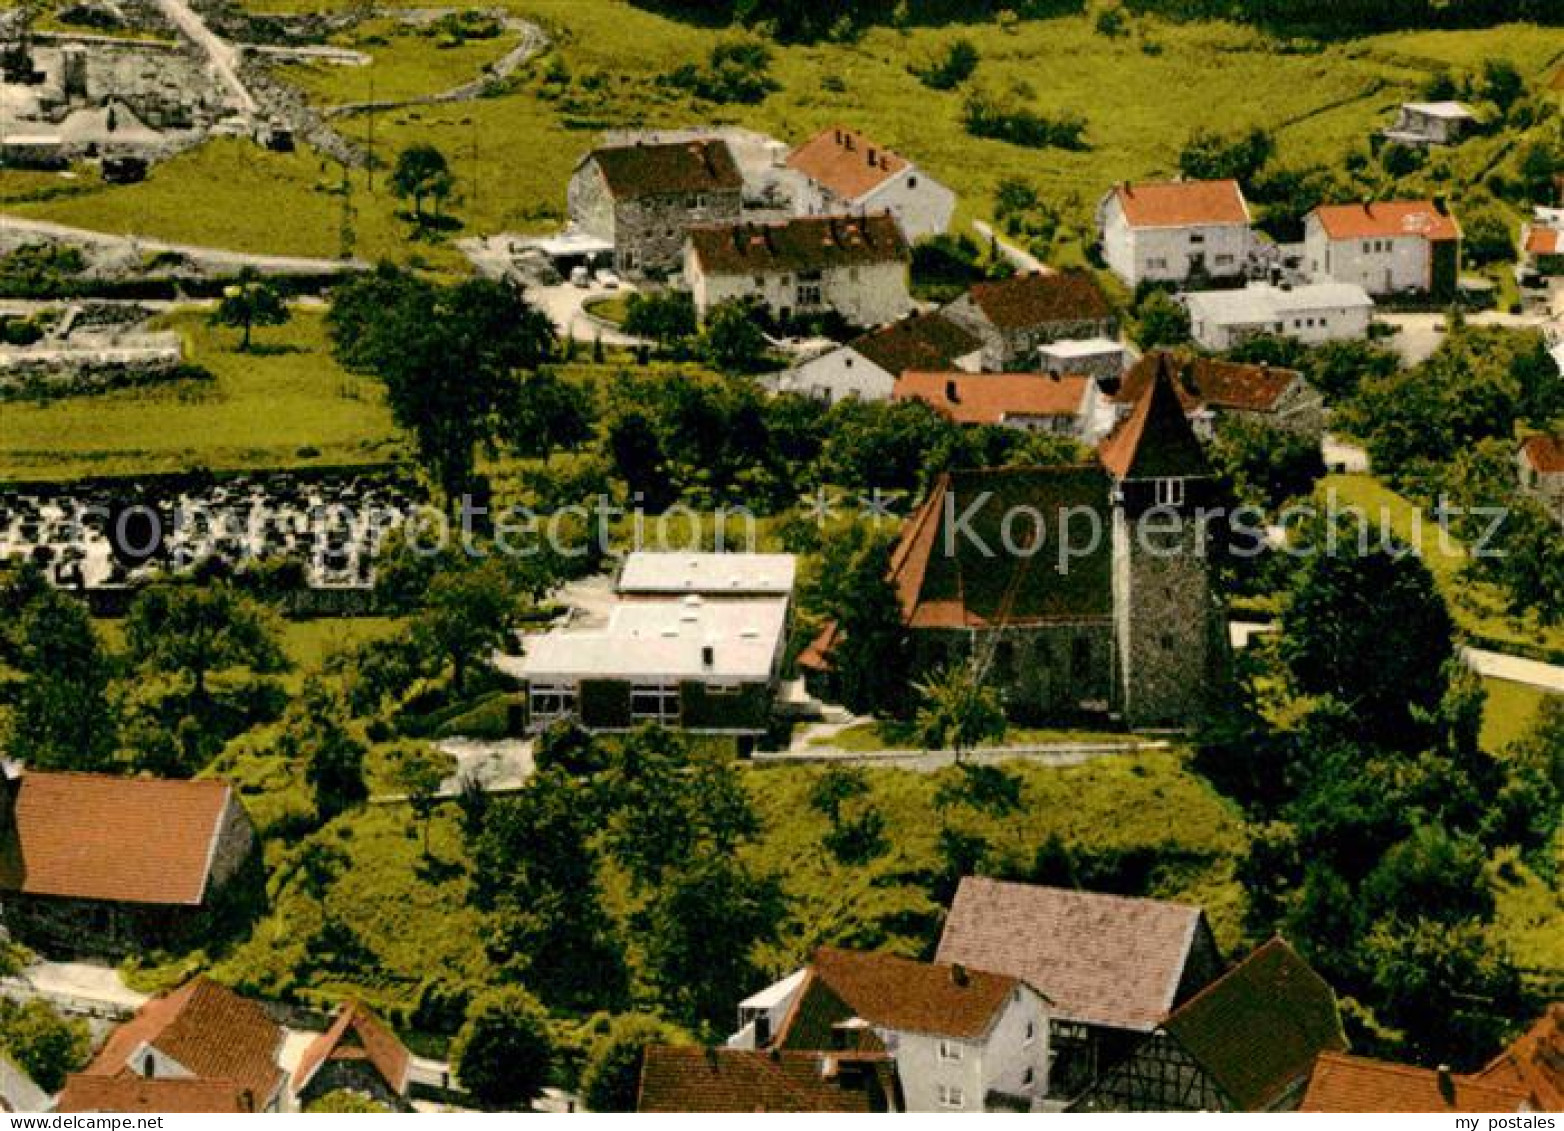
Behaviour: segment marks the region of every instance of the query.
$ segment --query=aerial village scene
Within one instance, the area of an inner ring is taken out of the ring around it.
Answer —
[[[1564,1093],[1564,10],[1555,0],[501,0],[413,7],[364,0],[0,0],[0,1110],[61,1116],[260,1113],[1486,1113],[1489,1127],[1552,1129]]]

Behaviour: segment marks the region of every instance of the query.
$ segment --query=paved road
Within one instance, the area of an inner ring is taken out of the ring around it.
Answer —
[[[260,107],[240,77],[239,72],[240,53],[210,29],[196,12],[183,0],[156,0],[157,5],[175,26],[205,53],[219,79],[229,90],[241,112],[250,116],[256,115]]]
[[[1378,314],[1375,321],[1398,328],[1399,332],[1384,340],[1384,344],[1397,352],[1408,366],[1418,364],[1432,355],[1445,338],[1446,316],[1441,313]],[[1484,311],[1467,316],[1467,324],[1564,330],[1564,323],[1542,314],[1533,313],[1516,315],[1497,311]]]
[[[992,241],[996,244],[1001,254],[1013,264],[1018,271],[1045,274],[1054,274],[1053,270],[1029,252],[998,235],[989,223],[980,220],[973,222],[973,226],[985,243]]]
[[[1465,648],[1462,655],[1469,667],[1482,676],[1523,684],[1556,694],[1564,695],[1564,667],[1481,649]]]
[[[53,240],[135,253],[174,252],[205,265],[221,269],[238,269],[249,266],[265,274],[322,274],[366,271],[370,265],[361,259],[342,260],[260,254],[196,245],[180,244],[128,234],[120,235],[70,226],[0,212],[0,232],[9,243],[16,234],[33,235]]]

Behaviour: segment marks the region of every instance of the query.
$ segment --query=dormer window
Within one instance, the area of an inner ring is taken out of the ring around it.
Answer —
[[[1181,479],[1159,479],[1155,481],[1156,504],[1161,507],[1175,507],[1182,506],[1185,500],[1185,481]]]

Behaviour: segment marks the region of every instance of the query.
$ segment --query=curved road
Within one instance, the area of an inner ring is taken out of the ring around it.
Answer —
[[[233,96],[241,112],[252,117],[258,113],[258,104],[239,76],[238,68],[240,52],[212,31],[184,0],[156,0],[157,6],[180,31],[207,55],[217,75]]]

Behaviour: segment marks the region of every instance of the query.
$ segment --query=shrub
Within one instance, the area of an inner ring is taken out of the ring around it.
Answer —
[[[1059,148],[1084,151],[1089,147],[1085,139],[1086,120],[1078,114],[1067,112],[1051,115],[1040,113],[1025,103],[1032,93],[1024,84],[1003,92],[979,88],[969,92],[963,107],[963,126],[970,135],[1032,148]]]
[[[951,41],[943,51],[922,65],[910,68],[923,85],[932,89],[945,91],[954,89],[973,75],[980,61],[978,49],[969,39],[962,37]]]
[[[746,35],[721,40],[712,48],[705,65],[687,64],[677,69],[667,77],[671,84],[707,101],[726,104],[757,104],[779,87],[770,74],[772,49],[758,37]]]

